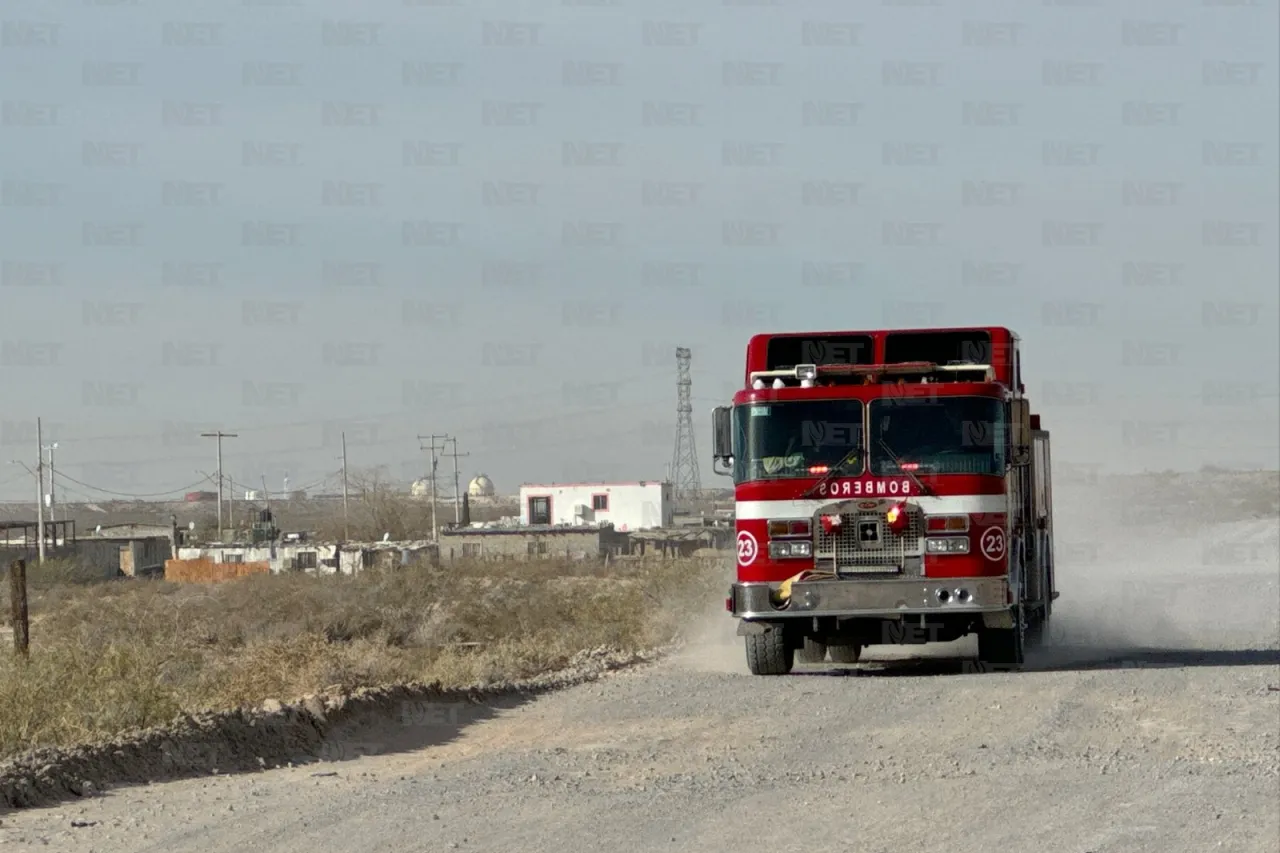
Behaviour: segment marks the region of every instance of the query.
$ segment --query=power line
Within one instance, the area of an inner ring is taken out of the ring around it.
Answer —
[[[327,484],[341,473],[340,471],[331,472],[323,478],[312,482],[302,486],[297,486],[288,491],[300,491],[304,492],[317,487]],[[247,491],[252,491],[247,484],[235,481],[233,477],[229,475],[226,478],[227,483],[233,488],[239,487]],[[209,474],[205,475],[207,481],[212,482],[215,480],[215,475]]]
[[[187,492],[216,482],[216,475],[210,474],[203,479],[177,489],[147,493],[128,492],[104,488],[73,477],[60,469],[55,475],[60,483],[71,483],[107,496],[131,499],[161,498]],[[536,442],[536,449],[540,451],[582,446],[584,442],[600,438],[597,433],[559,434],[557,438],[546,440],[539,438]],[[529,448],[513,447],[483,446],[480,455],[490,458],[506,458],[513,454],[526,452]],[[652,435],[652,425],[642,425],[614,431],[609,434],[611,440],[626,436]],[[297,489],[305,491],[326,484],[342,475],[340,468],[311,484]],[[247,489],[252,488],[225,475],[223,481]],[[30,503],[22,499],[5,499],[0,503],[19,504]],[[0,486],[20,480],[21,474],[4,481],[0,481]],[[459,452],[459,458],[475,454]],[[35,473],[28,465],[27,472],[34,477]]]
[[[0,480],[0,486],[6,485],[10,483],[15,482],[20,479],[22,475],[14,475],[14,476],[4,480]],[[28,467],[28,473],[34,474],[32,473],[29,468]]]
[[[503,459],[534,449],[531,445],[536,445],[536,451],[556,450],[568,447],[580,447],[586,442],[600,438],[595,432],[563,431],[557,429],[554,436],[531,434],[528,442],[517,442],[520,446],[488,444],[479,448],[479,455],[491,459]],[[71,483],[105,496],[126,499],[164,498],[202,487],[216,480],[216,475],[208,475],[206,479],[172,490],[143,493],[104,488],[66,474],[62,469],[53,473],[60,484]],[[641,436],[656,437],[656,422],[617,430],[610,433],[611,440],[626,436]],[[330,482],[342,474],[339,470],[330,472],[313,484],[301,488],[305,491]],[[548,418],[521,424],[516,428],[517,437],[521,427],[555,423],[559,418]],[[0,499],[0,504],[29,504],[29,500],[15,499]],[[224,473],[223,482],[238,487],[251,488],[235,481]],[[21,480],[19,475],[0,482],[0,486]],[[663,442],[670,440],[664,437],[671,434],[662,429]],[[36,473],[28,466],[27,473],[34,477]],[[459,457],[477,454],[459,453]],[[652,445],[647,438],[645,447]],[[376,444],[392,443],[388,441]],[[185,460],[193,457],[181,457]]]
[[[233,427],[239,433],[259,433],[264,431],[326,425],[334,423],[334,418],[317,418],[273,424],[264,424]],[[351,423],[370,423],[413,420],[422,414],[402,407],[396,410],[352,420]],[[558,387],[525,394],[501,395],[502,405],[527,401],[544,401],[560,398],[563,389]],[[95,442],[116,442],[137,441],[139,437],[137,433],[111,435],[81,435],[60,433],[59,440],[74,440],[78,443]],[[440,400],[440,405],[452,411],[490,407],[494,405],[493,396],[474,400]],[[633,384],[657,378],[658,374],[650,372],[618,378],[608,377],[609,384]],[[198,422],[180,424],[194,428],[200,427]],[[61,424],[64,429],[69,424]]]
[[[637,410],[652,410],[653,406],[662,402],[658,397],[649,400],[617,405],[594,407],[576,410],[571,414],[561,413],[537,416],[512,422],[519,427],[548,426],[569,423],[580,423],[583,418],[597,414],[617,414]],[[286,445],[249,451],[250,456],[292,457],[330,450],[330,445],[324,444],[300,446],[300,442],[291,442]],[[160,457],[150,454],[140,458],[114,460],[119,464],[128,464],[153,466],[163,463],[180,463],[202,458],[202,454],[194,451],[186,454]],[[75,442],[116,440],[124,442],[154,441],[154,437],[143,437],[136,434],[129,436],[103,436],[87,439],[77,438]],[[401,445],[407,438],[402,434],[363,443],[360,446],[373,447]],[[482,428],[491,422],[486,421],[475,424],[463,424],[466,429]],[[99,460],[87,459],[83,463],[92,463]],[[375,424],[373,420],[357,422]],[[276,429],[276,427],[265,427],[262,429]],[[545,401],[546,395],[538,398]]]
[[[67,424],[62,424],[59,440],[74,440],[79,444],[94,442],[126,443],[153,439],[152,435],[140,437],[136,432],[125,434],[82,435],[66,432]],[[264,424],[235,427],[237,433],[258,433],[321,426],[336,423],[334,418],[322,418],[271,424]],[[354,425],[406,421],[419,418],[422,413],[402,408],[392,412],[342,421]],[[560,399],[563,389],[557,388],[534,393],[515,395],[503,395],[501,399],[504,406],[525,401],[545,402]],[[495,401],[491,398],[471,401],[441,401],[441,406],[453,411],[492,407]],[[635,376],[606,380],[611,384],[631,384],[644,380],[656,379],[656,374],[648,373]],[[663,401],[661,397],[653,397],[648,400],[625,404],[625,408],[643,408]],[[586,408],[577,413],[595,411],[618,411],[618,406]],[[558,417],[563,420],[571,417],[562,413]],[[295,444],[289,449],[297,449]]]
[[[179,489],[155,493],[125,493],[108,490],[77,480],[62,472],[57,472],[56,477],[61,480],[65,480],[85,488],[113,496],[131,498],[162,497],[182,493],[196,488],[205,485],[207,480],[213,479],[211,476]]]

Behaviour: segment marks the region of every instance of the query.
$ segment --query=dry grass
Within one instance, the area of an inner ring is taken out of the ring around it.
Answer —
[[[268,698],[289,699],[334,686],[349,688],[418,680],[457,686],[527,677],[564,664],[577,651],[603,646],[637,650],[667,641],[699,616],[724,585],[726,569],[691,560],[617,566],[551,562],[458,565],[445,570],[411,568],[349,576],[272,575],[211,585],[125,580],[87,585],[56,582],[57,568],[47,566],[31,584],[32,645],[29,663],[19,663],[7,648],[0,649],[0,759],[34,747],[94,741],[133,727],[163,723],[184,712],[257,704]]]

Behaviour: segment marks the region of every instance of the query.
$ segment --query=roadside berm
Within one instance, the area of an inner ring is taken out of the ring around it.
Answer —
[[[386,730],[390,721],[406,732],[405,741],[453,738],[468,720],[486,716],[494,707],[594,680],[610,672],[656,660],[672,649],[632,652],[600,648],[576,654],[564,668],[527,679],[461,688],[417,683],[312,694],[289,703],[269,699],[258,708],[184,715],[168,725],[127,732],[106,742],[65,749],[41,748],[0,765],[0,808],[9,809],[49,805],[63,800],[92,796],[109,786],[148,783],[213,774],[244,773],[321,760],[338,760],[397,747],[392,741],[354,746],[344,741],[345,733],[368,725]]]

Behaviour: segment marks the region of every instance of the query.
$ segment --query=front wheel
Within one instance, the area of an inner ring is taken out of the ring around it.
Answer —
[[[764,626],[765,630],[760,633],[748,634],[745,638],[746,655],[749,671],[754,675],[784,675],[790,673],[794,665],[795,649],[788,642],[783,626],[778,624],[769,624]]]
[[[1025,658],[1025,636],[1027,624],[1025,615],[1020,608],[1013,613],[1014,626],[1010,628],[981,628],[978,632],[978,657],[980,665],[987,670],[1018,670],[1023,666]]]

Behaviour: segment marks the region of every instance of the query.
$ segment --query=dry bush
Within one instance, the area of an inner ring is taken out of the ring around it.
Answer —
[[[45,590],[64,585],[92,583],[104,580],[104,573],[102,569],[75,557],[49,557],[41,564],[36,560],[27,560],[26,567],[28,589]]]
[[[330,541],[340,541],[349,536],[349,541],[375,541],[390,533],[391,540],[402,541],[431,538],[431,510],[430,501],[417,500],[404,492],[403,488],[388,479],[384,469],[374,469],[350,473],[348,480],[348,518],[345,524],[341,511],[329,514],[318,523],[317,532],[321,538]],[[443,522],[445,517],[439,506],[437,512],[438,521]]]
[[[295,574],[261,575],[213,585],[134,580],[86,585],[57,585],[32,594],[32,656],[25,666],[5,650],[0,651],[0,758],[41,745],[64,745],[108,737],[130,727],[157,724],[184,712],[257,704],[268,698],[288,699],[332,687],[349,688],[418,680],[457,686],[522,678],[561,666],[580,650],[608,646],[625,649],[649,648],[672,639],[723,587],[725,569],[709,568],[704,561],[671,561],[602,566],[581,562],[460,563],[449,568],[409,567],[349,576]]]

